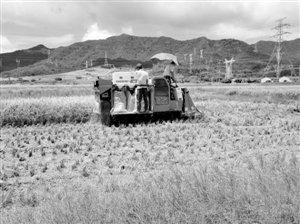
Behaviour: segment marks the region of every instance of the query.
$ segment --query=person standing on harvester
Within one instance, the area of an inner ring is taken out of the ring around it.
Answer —
[[[171,85],[172,82],[176,84],[174,85],[177,85],[177,80],[175,78],[175,69],[176,63],[172,61],[171,63],[166,66],[164,72],[163,71],[163,76],[166,78],[170,85]]]
[[[149,76],[147,72],[142,70],[142,64],[138,63],[135,68],[139,76],[137,83],[138,84],[137,89],[137,111],[140,112],[141,112],[141,104],[142,98],[144,101],[144,112],[148,112],[149,111],[148,98],[148,86]]]

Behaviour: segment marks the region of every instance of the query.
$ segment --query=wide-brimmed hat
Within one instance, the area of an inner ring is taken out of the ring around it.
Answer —
[[[142,65],[143,64],[139,63],[135,66],[135,69],[142,69]]]

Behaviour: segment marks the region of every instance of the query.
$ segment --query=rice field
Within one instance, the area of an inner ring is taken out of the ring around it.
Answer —
[[[295,85],[269,86],[254,85],[204,86],[188,87],[196,105],[206,115],[200,120],[180,121],[112,127],[106,127],[90,121],[94,101],[91,85],[73,86],[26,86],[1,89],[1,152],[1,215],[3,223],[300,223],[300,115],[296,112],[299,107],[300,87]]]

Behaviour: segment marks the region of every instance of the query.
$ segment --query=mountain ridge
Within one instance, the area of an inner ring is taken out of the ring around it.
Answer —
[[[51,49],[41,44],[35,46],[28,49],[18,50],[17,51],[0,54],[0,57],[2,61],[1,72],[6,71],[8,71],[17,68],[17,66],[16,59],[20,60],[20,62],[19,66],[22,67],[28,66],[45,59],[48,58],[48,50]]]
[[[76,70],[85,66],[86,61],[93,61],[99,64],[104,63],[104,56],[106,51],[109,61],[114,61],[115,59],[122,60],[132,66],[132,63],[138,61],[145,62],[149,61],[154,54],[162,52],[176,54],[181,64],[188,64],[189,54],[193,54],[193,59],[194,63],[205,64],[209,66],[215,67],[219,64],[223,64],[225,58],[229,59],[233,56],[236,61],[235,68],[240,70],[247,69],[251,70],[255,69],[258,70],[265,66],[269,59],[275,44],[273,41],[259,41],[255,44],[248,44],[246,42],[234,39],[211,40],[203,36],[189,40],[177,40],[170,37],[161,36],[159,37],[143,37],[124,34],[116,36],[113,36],[106,39],[94,40],[89,40],[82,42],[77,42],[68,46],[51,49],[51,60],[47,61],[49,48],[41,44],[31,48],[10,53],[0,54],[2,60],[3,67],[2,71],[7,71],[4,62],[6,61],[5,57],[10,58],[10,65],[16,64],[15,60],[18,54],[26,52],[28,58],[31,56],[37,60],[34,63],[25,65],[29,68],[36,66],[45,67],[44,73],[49,74],[57,72]],[[300,38],[282,43],[287,49],[291,51],[291,60],[295,63],[300,63]],[[202,48],[204,58],[201,62],[200,53]],[[255,45],[257,46],[257,52],[255,52]],[[10,66],[10,70],[16,67]],[[21,58],[21,66],[23,66]],[[32,72],[33,76],[36,73]]]

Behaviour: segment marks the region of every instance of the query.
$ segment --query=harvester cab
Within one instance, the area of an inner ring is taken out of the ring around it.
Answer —
[[[163,77],[155,77],[151,78],[146,86],[144,84],[142,87],[147,89],[148,108],[145,108],[145,103],[143,102],[141,111],[137,111],[137,89],[140,87],[138,83],[139,75],[140,77],[139,71],[128,71],[124,72],[116,72],[112,74],[112,80],[106,80],[99,78],[94,82],[94,87],[96,103],[94,111],[100,118],[101,123],[109,126],[113,124],[140,122],[158,120],[164,120],[186,118],[193,118],[198,111],[193,102],[186,88],[180,88],[169,83],[167,79]]]

